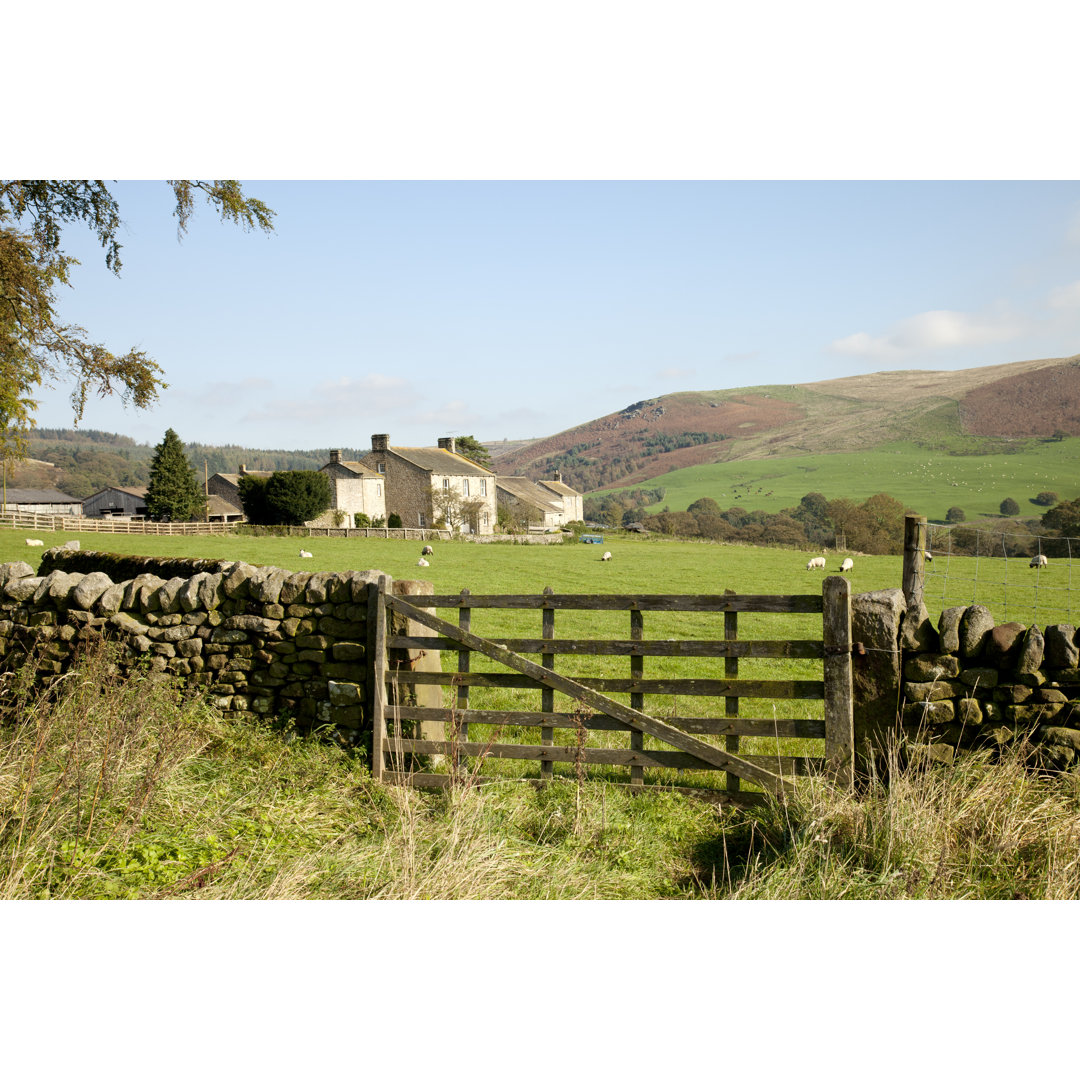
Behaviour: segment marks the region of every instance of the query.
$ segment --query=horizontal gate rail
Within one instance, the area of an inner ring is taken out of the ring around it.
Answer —
[[[647,679],[575,677],[576,684],[604,693],[639,693],[662,695],[822,700],[825,684],[820,680],[791,680]],[[420,672],[401,670],[394,675],[401,683],[418,685],[479,686],[513,688],[536,688],[536,677],[495,673],[479,673]]]
[[[821,659],[825,655],[822,641],[808,640],[777,641],[663,640],[648,641],[579,639],[514,639],[488,638],[495,644],[503,646],[517,653],[562,655],[673,656],[808,659]],[[392,648],[423,649],[458,651],[468,649],[464,644],[444,638],[399,636],[388,637],[387,645]]]
[[[820,614],[823,610],[822,596],[815,594],[803,594],[787,596],[758,595],[724,595],[649,594],[637,595],[594,594],[507,594],[489,595],[468,593],[463,598],[462,594],[415,596],[409,597],[416,607],[427,608],[465,607],[472,608],[501,608],[608,611],[720,612],[735,611],[743,612]]]
[[[669,718],[666,722],[690,734],[737,735],[756,737],[781,737],[807,739],[824,739],[825,721],[807,718],[781,719],[680,717]],[[591,730],[622,731],[626,729],[622,722],[597,714],[583,720],[578,713],[547,711],[525,711],[468,709],[469,722],[482,724],[527,727],[552,727],[564,729],[575,729],[581,726]],[[408,706],[394,706],[394,713],[400,720],[453,723],[454,709]]]

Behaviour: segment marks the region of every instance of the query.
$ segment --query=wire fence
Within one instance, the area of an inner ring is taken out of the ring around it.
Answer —
[[[1073,557],[1080,555],[1080,538],[1042,535],[1003,522],[1001,528],[961,524],[927,524],[925,538],[926,560],[923,567],[923,598],[929,610],[980,603],[990,609],[996,620],[1039,625],[1076,622],[1080,617],[1080,577]]]

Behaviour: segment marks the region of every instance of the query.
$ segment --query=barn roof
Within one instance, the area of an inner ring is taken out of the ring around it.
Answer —
[[[66,494],[54,488],[40,489],[22,489],[8,487],[6,494],[6,502],[18,504],[43,503],[61,503],[65,504],[76,503],[81,504],[83,500]]]
[[[333,461],[321,467],[320,471],[324,471],[333,466],[338,466],[343,467],[353,472],[364,479],[382,479],[381,475],[369,467],[358,461]]]

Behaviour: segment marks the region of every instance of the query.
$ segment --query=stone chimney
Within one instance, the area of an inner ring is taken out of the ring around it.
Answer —
[[[438,447],[448,451],[451,453],[456,453],[455,444],[455,437],[451,436],[449,437],[442,437],[438,438]]]
[[[554,473],[554,481],[562,483],[562,475],[561,471],[556,470]]]
[[[389,434],[376,434],[371,436],[371,449],[374,451],[384,451],[389,449]]]
[[[246,475],[246,466],[242,462],[239,466],[239,475]]]
[[[329,451],[330,457],[330,464],[341,464],[341,449],[332,449]]]

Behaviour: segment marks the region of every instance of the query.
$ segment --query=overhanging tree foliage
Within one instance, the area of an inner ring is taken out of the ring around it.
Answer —
[[[489,450],[473,436],[456,436],[455,441],[455,451],[484,468],[490,468],[491,461]]]
[[[149,517],[154,520],[169,521],[184,521],[195,520],[203,515],[205,508],[204,496],[199,487],[194,470],[189,463],[182,443],[175,431],[169,428],[160,444],[156,446],[150,469],[150,478],[145,501]]]
[[[33,426],[39,388],[67,377],[73,381],[71,400],[77,425],[91,391],[102,397],[117,392],[125,402],[143,408],[153,403],[164,386],[162,369],[142,350],[133,348],[120,356],[92,341],[83,327],[62,322],[57,313],[56,287],[71,284],[70,271],[77,261],[60,248],[64,228],[81,223],[95,232],[105,252],[105,265],[118,275],[121,268],[119,230],[122,224],[118,204],[104,181],[0,180],[0,455],[6,458],[25,456],[25,432]],[[224,220],[272,232],[273,212],[258,199],[245,197],[237,181],[168,181],[174,193],[178,235],[183,236],[195,207],[196,194],[200,192]]]

